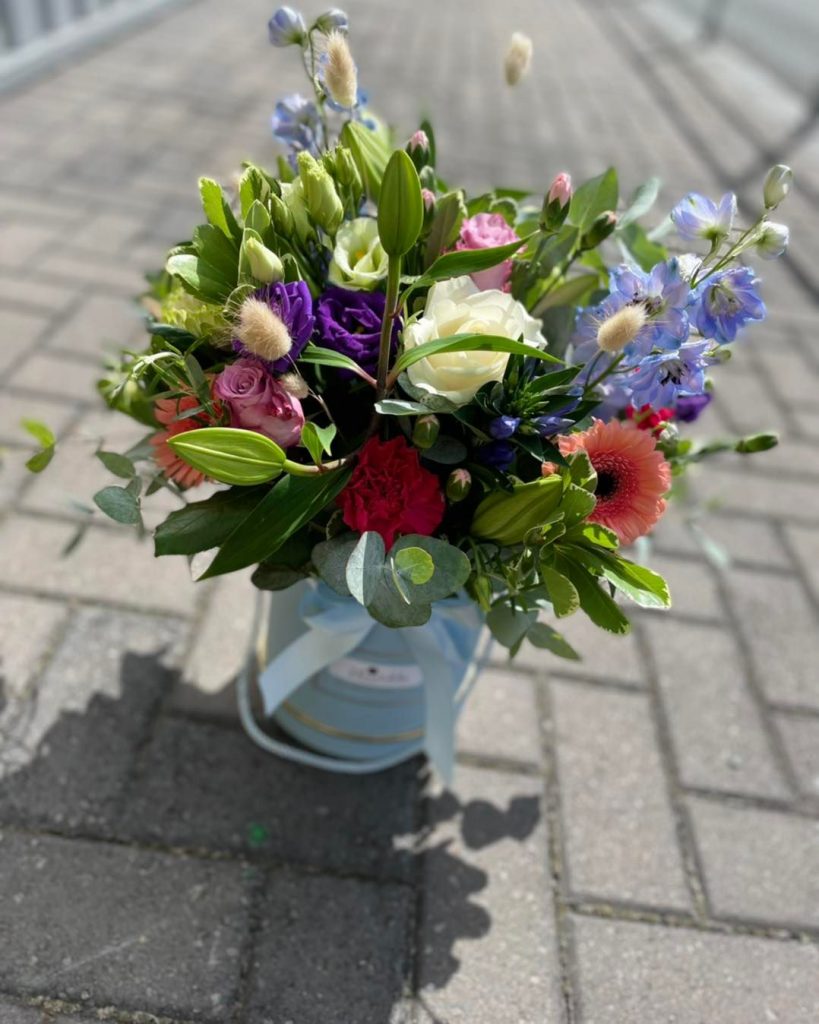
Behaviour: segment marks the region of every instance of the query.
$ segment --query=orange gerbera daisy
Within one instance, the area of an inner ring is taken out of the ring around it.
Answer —
[[[178,398],[159,398],[155,400],[154,413],[157,419],[164,429],[153,435],[151,442],[154,448],[154,458],[167,478],[186,488],[197,486],[205,480],[205,475],[191,466],[178,456],[166,442],[171,438],[191,430],[211,425],[212,421],[209,415],[201,410],[191,417],[180,417],[180,413],[200,407],[201,401],[194,395],[186,395]]]
[[[650,531],[665,511],[666,502],[663,496],[671,486],[671,467],[656,448],[656,442],[649,432],[636,429],[633,425],[614,420],[607,423],[596,419],[592,427],[583,432],[558,438],[559,449],[565,457],[579,450],[585,450],[597,474],[596,497],[598,502],[588,519],[613,530],[625,545]]]

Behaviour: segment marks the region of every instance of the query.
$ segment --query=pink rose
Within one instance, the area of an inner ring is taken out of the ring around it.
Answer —
[[[464,220],[461,227],[460,237],[455,246],[456,250],[472,250],[502,246],[520,238],[500,214],[480,213],[472,217]],[[471,277],[476,286],[482,290],[496,289],[510,291],[509,280],[512,268],[512,260],[508,259],[491,268],[473,273]]]
[[[213,392],[230,408],[232,426],[258,432],[266,436],[284,448],[298,443],[305,420],[300,401],[283,388],[264,366],[258,361],[250,358],[240,358],[235,363],[228,365],[216,379]]]

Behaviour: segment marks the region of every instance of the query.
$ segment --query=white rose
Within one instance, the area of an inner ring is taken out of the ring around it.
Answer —
[[[479,290],[468,276],[435,283],[428,294],[425,310],[421,317],[407,324],[403,333],[404,349],[408,351],[426,342],[459,334],[481,334],[499,336],[522,341],[538,348],[544,348],[547,343],[540,330],[540,321],[529,315],[523,305],[509,294],[498,290]],[[407,373],[412,385],[433,394],[440,395],[459,405],[469,402],[482,385],[490,381],[502,381],[510,353],[491,351],[460,351],[433,355],[420,360],[408,367]]]
[[[328,275],[330,283],[353,290],[373,290],[386,275],[388,267],[388,258],[379,241],[377,221],[369,217],[360,217],[343,224],[337,232],[333,256]]]

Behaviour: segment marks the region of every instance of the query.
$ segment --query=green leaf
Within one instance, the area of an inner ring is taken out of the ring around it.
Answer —
[[[245,486],[266,482],[278,476],[282,471],[286,456],[284,451],[274,442],[261,434],[252,431],[223,427],[206,427],[185,432],[169,439],[167,443],[184,461],[209,477],[221,482]]]
[[[636,261],[643,270],[649,271],[654,265],[667,257],[667,251],[665,247],[655,242],[651,241],[639,224],[632,222],[616,237],[625,249],[628,255]]]
[[[242,216],[246,218],[254,202],[263,200],[270,193],[270,187],[258,169],[253,166],[247,166],[239,181],[239,193]]]
[[[435,339],[404,351],[395,364],[392,372],[396,374],[422,359],[442,353],[464,351],[503,351],[536,359],[546,362],[557,363],[561,361],[540,349],[508,338],[482,334],[457,334],[447,337]]]
[[[736,451],[743,454],[754,453],[769,450],[777,446],[779,442],[778,434],[772,433],[758,433],[760,434],[750,435],[743,438],[738,441],[735,446]]]
[[[532,315],[537,317],[550,308],[560,306],[575,306],[598,285],[599,277],[595,274],[584,274],[566,281],[558,287],[548,292],[539,299],[532,310]]]
[[[389,157],[389,150],[381,133],[371,130],[356,122],[348,121],[343,127],[339,141],[350,149],[362,179],[367,196],[375,203],[379,202],[381,185]]]
[[[312,560],[317,572],[323,581],[335,591],[343,596],[350,596],[350,591],[346,579],[346,567],[350,556],[358,543],[359,538],[351,534],[345,534],[319,543],[314,548],[312,554]]]
[[[613,551],[619,549],[619,537],[611,530],[606,528],[599,524],[587,522],[577,525],[569,533],[566,539],[587,541],[592,545]]]
[[[425,266],[429,267],[438,257],[456,241],[459,235],[461,224],[466,214],[463,192],[459,191],[448,193],[437,200],[435,211],[427,236],[425,252]]]
[[[391,628],[401,628],[422,625],[428,621],[431,615],[431,604],[423,603],[409,603],[396,587],[391,577],[385,577],[379,582],[374,598],[367,607],[369,614],[377,621]]]
[[[311,421],[304,423],[301,435],[301,442],[308,450],[316,465],[320,465],[324,454],[330,455],[332,442],[336,434],[337,430],[334,424],[324,427],[319,427]]]
[[[298,357],[299,361],[313,364],[329,366],[335,368],[347,369],[360,376],[369,377],[359,365],[351,358],[336,351],[309,344]]]
[[[393,562],[396,572],[407,582],[417,586],[427,583],[435,573],[435,565],[429,553],[417,546],[411,546],[398,551],[393,558]]]
[[[596,498],[594,494],[574,484],[570,484],[564,493],[558,509],[563,513],[565,525],[567,529],[586,518],[593,510],[596,504]]]
[[[380,535],[373,531],[366,531],[361,536],[351,554],[347,563],[345,573],[347,585],[351,594],[358,602],[366,607],[374,598],[377,587],[383,576],[385,564],[385,545]]]
[[[270,226],[271,222],[270,215],[264,205],[256,199],[251,205],[245,217],[245,227],[256,232],[262,242],[264,234]]]
[[[601,575],[615,587],[640,606],[645,607],[670,607],[671,600],[666,581],[658,574],[647,568],[613,554],[567,545],[571,550],[573,557],[594,572]]]
[[[100,510],[112,519],[120,523],[128,525],[135,525],[141,521],[139,502],[137,498],[125,488],[114,486],[109,486],[100,490],[93,496],[93,500]]]
[[[580,660],[580,655],[575,651],[564,637],[547,624],[542,622],[535,622],[529,628],[525,637],[535,646],[542,649],[547,649],[556,655],[568,660]]]
[[[597,483],[597,474],[587,453],[581,450],[572,454],[568,459],[571,479],[574,484],[583,489],[594,493]]]
[[[259,589],[271,591],[285,590],[296,583],[308,577],[308,573],[299,569],[284,567],[261,565],[251,575],[251,583]]]
[[[240,523],[244,521],[268,492],[266,488],[248,488],[240,487],[218,492],[205,500],[189,504],[183,508],[173,511],[156,529],[154,535],[156,556],[175,555],[191,555],[220,546]]]
[[[597,626],[617,634],[626,634],[630,632],[630,623],[621,610],[608,594],[604,592],[584,566],[562,551],[556,559],[556,569],[569,578],[577,591],[581,608]]]
[[[558,618],[568,616],[576,612],[580,605],[579,595],[571,580],[555,569],[548,566],[541,566],[540,571],[541,580],[548,592],[550,601]]]
[[[51,444],[44,448],[30,457],[25,464],[27,469],[33,473],[40,473],[49,465],[52,460],[55,453],[55,445]]]
[[[194,254],[178,254],[170,257],[167,261],[165,269],[173,276],[178,277],[187,290],[204,301],[223,304],[232,290],[235,282],[228,281],[218,269]]]
[[[405,550],[420,549],[430,558],[434,566],[434,573],[425,581],[417,583],[410,580],[405,580],[410,600],[413,604],[426,604],[448,597],[460,590],[466,582],[471,572],[471,565],[466,554],[459,549],[440,539],[410,534],[399,538],[391,549],[391,556],[396,561]]]
[[[651,177],[637,188],[631,197],[628,208],[619,216],[616,230],[621,231],[633,222],[637,220],[649,211],[656,201],[662,181],[657,177]]]
[[[395,399],[384,399],[374,404],[375,411],[382,415],[406,416],[413,415],[428,415],[430,411],[429,407],[420,403],[407,400]]]
[[[550,372],[537,377],[527,384],[526,389],[527,394],[532,392],[542,394],[548,393],[549,391],[561,388],[565,384],[571,382],[577,375],[582,367],[579,366],[569,366],[562,369]]]
[[[586,182],[577,189],[571,199],[568,221],[583,233],[588,230],[599,215],[607,211],[615,211],[618,199],[618,182],[615,168],[610,168],[602,174]]]
[[[424,219],[424,206],[418,173],[409,155],[403,150],[395,150],[387,163],[382,181],[377,216],[379,238],[384,251],[391,257],[402,256],[410,250],[419,237]]]
[[[528,240],[529,236],[502,246],[488,248],[445,253],[437,258],[416,283],[421,284],[467,275],[493,267],[512,257]]]
[[[455,465],[463,462],[467,457],[468,451],[463,442],[453,437],[443,435],[439,435],[434,444],[421,453],[423,459],[444,465]]]
[[[266,496],[232,532],[225,541],[215,559],[201,578],[209,578],[240,569],[269,559],[288,539],[335,499],[348,480],[351,471],[347,469],[304,477],[287,476],[276,483]]]
[[[511,649],[518,647],[537,618],[537,610],[525,611],[513,607],[504,598],[501,603],[494,605],[487,614],[486,623],[494,638],[504,646]]]
[[[39,421],[31,419],[22,419],[20,424],[26,431],[40,443],[43,448],[49,448],[54,446],[56,442],[55,436],[49,427]]]
[[[136,469],[132,461],[125,456],[118,453],[100,450],[96,452],[96,456],[102,463],[108,471],[117,476],[124,479],[130,479],[134,477],[136,473]]]
[[[237,242],[241,239],[241,230],[219,184],[211,179],[203,177],[199,179],[199,190],[205,215],[210,224],[214,225],[228,238]]]

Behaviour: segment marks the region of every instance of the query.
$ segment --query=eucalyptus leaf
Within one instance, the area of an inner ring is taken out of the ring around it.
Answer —
[[[421,415],[427,415],[431,412],[429,407],[418,402],[399,399],[384,399],[374,404],[375,411],[382,415],[402,416]]]
[[[417,586],[427,583],[432,577],[435,571],[435,565],[430,553],[419,547],[413,546],[400,549],[392,558],[396,572],[407,582]]]
[[[406,549],[420,549],[430,557],[434,566],[434,573],[428,580],[420,583],[405,580],[410,600],[414,604],[430,603],[450,596],[460,590],[466,582],[471,572],[471,565],[468,557],[464,552],[443,540],[414,534],[400,537],[391,548],[391,556],[395,561]]]
[[[93,500],[97,507],[109,517],[119,523],[127,525],[134,525],[141,522],[141,516],[139,502],[135,496],[125,488],[116,486],[109,486],[100,490],[93,496]]]
[[[361,536],[351,554],[347,563],[345,573],[347,585],[351,594],[358,602],[366,607],[373,599],[379,583],[383,577],[385,566],[385,545],[380,535],[373,531],[366,531]]]
[[[312,560],[318,574],[325,583],[342,596],[350,596],[350,590],[346,578],[346,567],[350,557],[358,542],[359,538],[351,534],[346,534],[318,543],[313,549]]]
[[[95,452],[96,456],[109,472],[123,479],[130,479],[134,477],[136,473],[136,469],[132,461],[127,457],[118,453],[101,450]]]
[[[462,463],[466,459],[468,452],[463,442],[450,436],[439,435],[433,445],[422,451],[422,458],[443,465],[454,465]]]

